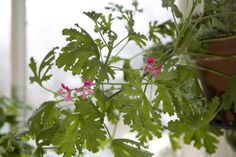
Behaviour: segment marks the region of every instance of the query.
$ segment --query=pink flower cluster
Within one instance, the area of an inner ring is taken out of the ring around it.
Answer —
[[[163,64],[161,64],[157,67],[155,69],[154,65],[156,61],[155,58],[149,57],[148,56],[146,63],[144,67],[144,72],[146,72],[154,76],[152,77],[156,80],[158,77],[160,73],[163,66]]]
[[[61,89],[59,90],[59,94],[60,94],[65,98],[63,99],[67,102],[70,101],[72,101],[71,90],[70,88],[62,83],[61,85]]]
[[[81,94],[82,95],[82,99],[87,99],[88,94],[89,95],[92,95],[93,93],[91,89],[92,85],[93,87],[93,82],[90,80],[85,80],[84,83],[85,84],[81,87],[77,89],[76,88],[76,93]]]
[[[84,85],[82,87],[74,89],[76,93],[77,94],[80,96],[82,96],[82,99],[87,99],[88,96],[93,94],[93,92],[91,88],[94,85],[92,81],[90,80],[84,80]],[[71,94],[73,90],[73,89],[71,89],[67,86],[62,83],[61,86],[61,87],[58,93],[63,96],[65,101],[67,102],[72,101],[72,97],[71,95],[73,94]]]

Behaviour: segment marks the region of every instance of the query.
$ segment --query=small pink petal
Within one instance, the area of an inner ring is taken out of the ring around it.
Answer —
[[[92,95],[93,93],[94,92],[90,89],[86,89],[86,91],[88,95]]]
[[[155,61],[156,61],[155,58],[149,57],[148,56],[146,63],[149,65],[154,65]]]
[[[152,74],[155,76],[153,76],[155,80],[157,79],[160,73],[163,66],[161,63],[159,66],[152,71]]]
[[[82,94],[82,99],[87,99],[86,93],[83,91]]]
[[[90,87],[94,85],[92,81],[90,80],[84,80],[84,86],[89,87]]]
[[[67,101],[65,102],[72,101],[72,98],[70,93],[68,93],[68,94],[64,96],[64,100]]]
[[[68,92],[70,92],[70,88],[67,86],[66,85],[65,90]]]
[[[64,89],[61,89],[57,92],[62,95],[66,93],[62,90]]]
[[[64,90],[65,88],[66,87],[64,83],[61,83],[61,86]]]
[[[64,84],[62,82],[61,87],[67,91],[68,93],[70,90],[70,88]]]
[[[151,73],[154,69],[155,68],[151,65],[145,65],[144,70],[146,72],[150,72]]]
[[[77,90],[76,88],[76,93],[80,93],[84,90],[82,88],[78,88]]]

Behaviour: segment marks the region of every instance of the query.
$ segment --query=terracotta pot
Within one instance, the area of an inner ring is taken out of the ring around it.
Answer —
[[[215,96],[222,96],[222,94],[226,91],[229,86],[229,81],[225,78],[216,74],[209,72],[201,70],[199,72],[200,79],[203,89],[204,92],[208,100],[210,100]],[[221,59],[217,58],[219,59],[211,59],[213,60],[205,59],[201,59],[197,61],[197,64],[203,67],[209,68],[216,71],[229,75],[233,75],[236,74],[236,60],[231,60]],[[223,56],[236,55],[236,38],[228,40],[211,42],[209,45],[209,54],[211,54]],[[227,128],[231,128],[236,129],[236,113],[234,113],[232,109],[227,111],[220,111],[212,122],[211,124],[216,127]]]

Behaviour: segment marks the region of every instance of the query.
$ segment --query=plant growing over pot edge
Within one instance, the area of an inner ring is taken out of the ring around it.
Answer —
[[[162,0],[162,6],[167,8],[173,13],[173,19],[160,24],[156,21],[149,22],[149,31],[146,35],[134,30],[135,21],[133,17],[143,10],[139,8],[137,1],[133,1],[134,10],[127,10],[122,5],[111,4],[107,7],[112,13],[116,12],[118,16],[112,14],[106,15],[92,11],[83,13],[95,23],[94,32],[101,36],[97,38],[91,37],[88,32],[77,24],[72,28],[62,30],[68,42],[66,46],[53,48],[45,57],[38,66],[32,57],[29,65],[33,73],[30,79],[31,83],[36,83],[55,96],[55,100],[46,101],[40,106],[29,120],[30,134],[36,141],[38,155],[43,155],[45,149],[52,148],[58,154],[62,154],[66,157],[82,154],[84,149],[93,152],[99,151],[105,143],[110,145],[116,157],[141,156],[152,156],[152,153],[145,150],[147,142],[156,137],[161,137],[163,133],[168,132],[174,150],[180,147],[178,141],[180,137],[187,144],[193,143],[196,148],[204,147],[208,153],[214,153],[218,142],[217,137],[223,133],[219,129],[214,128],[209,124],[221,107],[226,108],[235,102],[234,94],[236,89],[232,86],[224,98],[214,97],[208,102],[199,84],[197,69],[208,71],[232,80],[232,84],[236,83],[236,78],[195,64],[196,57],[209,57],[204,48],[203,38],[209,31],[205,25],[218,28],[215,24],[220,22],[216,17],[234,15],[235,11],[204,16],[193,16],[194,9],[202,0],[195,0],[190,13],[187,18],[183,18],[173,0]],[[54,64],[65,71],[69,71],[74,75],[81,76],[83,85],[75,87],[69,87],[62,83],[60,89],[54,91],[45,87],[44,83],[52,77],[50,70]],[[130,127],[131,131],[136,133],[137,141],[115,137],[117,123],[121,118],[126,125]],[[129,42],[133,42],[138,46],[146,50],[130,58],[121,58],[120,54]],[[127,35],[121,39],[116,32],[112,30],[112,25],[115,20],[126,22]],[[130,64],[137,56],[144,54],[144,66],[135,69]],[[164,113],[170,116],[176,116],[176,120],[170,120],[167,125],[162,124],[161,118]],[[122,71],[124,76],[124,82],[115,82],[116,71]],[[155,86],[155,96],[148,99],[147,86]],[[109,130],[104,120],[106,118],[115,126],[113,131]],[[162,43],[160,36],[171,38],[171,42]],[[155,48],[145,48],[147,42],[152,42]],[[68,102],[68,106],[61,108],[61,102]],[[123,66],[117,66],[116,62],[121,62]]]
[[[34,147],[27,143],[29,137],[28,137],[26,132],[21,132],[22,129],[19,128],[19,120],[20,114],[19,109],[23,108],[27,110],[27,106],[21,102],[5,97],[1,96],[3,97],[0,97],[0,156],[3,157],[18,157],[22,156],[27,157],[32,157],[32,155],[34,151]]]

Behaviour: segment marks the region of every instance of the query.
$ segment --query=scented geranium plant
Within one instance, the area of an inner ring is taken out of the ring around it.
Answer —
[[[94,30],[96,37],[91,36],[88,32],[78,24],[71,28],[63,30],[63,34],[66,38],[67,43],[63,48],[54,47],[38,65],[34,58],[30,58],[30,67],[32,71],[31,83],[36,83],[48,92],[54,95],[55,99],[43,103],[35,112],[29,120],[30,134],[35,140],[37,147],[36,154],[42,157],[46,150],[51,149],[65,157],[79,156],[86,150],[94,153],[109,145],[116,157],[150,157],[154,155],[146,150],[148,142],[156,137],[160,138],[165,133],[169,134],[171,144],[175,150],[180,147],[180,140],[187,144],[193,144],[197,148],[205,148],[208,153],[214,153],[218,142],[217,137],[222,134],[221,130],[212,127],[210,123],[219,109],[229,107],[221,105],[221,101],[231,104],[236,101],[234,97],[235,88],[229,90],[222,100],[218,96],[207,102],[198,79],[197,69],[206,70],[229,79],[235,85],[235,78],[213,70],[205,68],[195,64],[196,57],[221,57],[207,55],[206,44],[202,42],[206,35],[220,29],[221,22],[220,17],[233,15],[233,12],[219,13],[212,15],[193,15],[194,9],[203,1],[193,0],[191,11],[185,19],[173,0],[162,0],[162,6],[168,9],[173,14],[173,19],[162,23],[155,21],[149,22],[149,32],[135,32],[135,16],[139,16],[142,11],[139,7],[137,1],[133,1],[133,9],[129,10],[120,5],[111,4],[106,7],[111,13],[107,15],[93,11],[84,13],[94,24]],[[47,89],[45,84],[53,75],[49,73],[53,66],[81,77],[82,84],[71,87],[63,83],[56,89]],[[136,136],[136,140],[116,138],[115,129],[119,121],[123,121]],[[120,57],[124,49],[131,41],[144,50],[134,56],[129,58]],[[116,20],[125,23],[126,36],[122,38],[118,36],[119,32],[113,31],[113,24]],[[161,119],[163,115],[175,116],[165,125]],[[132,68],[131,61],[140,62],[145,61],[140,68]],[[115,79],[118,71],[123,72],[123,82]],[[150,96],[146,89],[152,86],[155,92]],[[114,126],[114,130],[108,129],[105,119]],[[169,42],[162,42],[162,38],[168,38]],[[136,58],[140,55],[144,56],[141,61]],[[153,47],[146,47],[147,43],[152,43]]]

